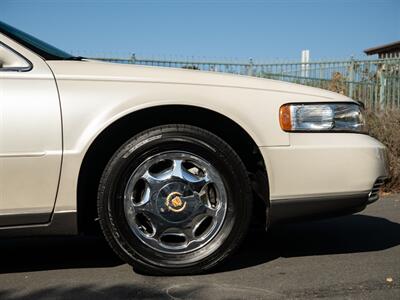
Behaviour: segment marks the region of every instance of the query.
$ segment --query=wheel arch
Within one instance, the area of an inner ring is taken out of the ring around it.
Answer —
[[[188,105],[163,105],[143,109],[132,112],[116,120],[101,131],[90,145],[86,152],[80,168],[78,180],[77,195],[78,228],[79,232],[93,233],[99,229],[95,221],[97,217],[96,205],[98,184],[104,168],[115,151],[130,138],[136,134],[149,128],[161,125],[176,123],[200,127],[217,135],[230,145],[237,153],[244,163],[250,176],[254,193],[257,199],[254,210],[258,217],[265,225],[265,213],[269,208],[269,191],[267,170],[261,153],[254,140],[244,128],[228,117],[210,109]]]

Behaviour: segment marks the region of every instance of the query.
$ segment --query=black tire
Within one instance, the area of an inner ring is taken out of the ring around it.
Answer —
[[[252,193],[246,169],[239,157],[232,148],[219,137],[203,129],[191,126],[174,124],[156,127],[140,133],[133,137],[117,150],[107,165],[101,178],[98,190],[98,211],[100,224],[105,237],[114,251],[125,261],[133,266],[134,270],[141,273],[156,275],[178,275],[202,273],[219,264],[237,248],[245,236],[250,223],[252,207]],[[218,232],[204,247],[187,253],[175,254],[158,252],[144,244],[132,231],[124,214],[123,195],[126,184],[131,175],[146,158],[161,152],[175,150],[188,152],[203,158],[211,164],[218,172],[225,186],[227,197],[227,206],[225,218]]]

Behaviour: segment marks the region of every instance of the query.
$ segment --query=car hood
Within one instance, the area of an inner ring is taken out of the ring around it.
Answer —
[[[314,96],[336,101],[351,101],[351,99],[340,94],[321,89],[282,81],[239,75],[228,74],[224,73],[172,68],[111,63],[93,60],[83,60],[81,61],[47,61],[47,63],[52,70],[57,80],[79,80],[133,82],[148,82],[170,84],[205,85],[249,89],[256,89]]]

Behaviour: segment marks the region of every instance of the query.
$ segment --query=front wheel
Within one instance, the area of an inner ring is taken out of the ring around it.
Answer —
[[[133,137],[116,152],[109,162],[101,178],[98,194],[98,210],[101,227],[108,242],[120,257],[142,273],[179,275],[204,272],[223,261],[241,242],[248,228],[252,204],[252,194],[246,169],[238,156],[231,147],[214,134],[196,127],[184,125],[165,125],[148,130]]]

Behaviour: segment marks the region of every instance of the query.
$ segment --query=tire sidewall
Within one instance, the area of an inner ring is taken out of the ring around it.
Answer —
[[[113,243],[118,247],[124,259],[134,265],[141,264],[148,268],[185,269],[190,268],[207,269],[216,264],[227,256],[236,246],[247,228],[249,217],[249,206],[251,202],[251,193],[244,167],[236,154],[225,142],[210,133],[197,129],[186,128],[186,130],[153,130],[147,135],[138,135],[122,146],[111,159],[103,175],[99,192],[99,201],[103,203],[98,207],[103,230],[106,230]],[[227,196],[227,208],[224,221],[218,233],[204,246],[199,249],[183,254],[172,254],[158,252],[144,244],[131,230],[125,216],[123,203],[125,186],[131,175],[142,162],[152,156],[167,151],[184,151],[200,157],[210,163],[218,172],[224,184]]]

